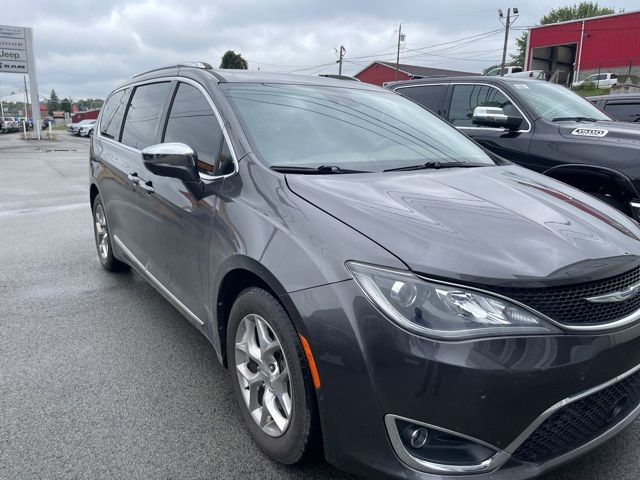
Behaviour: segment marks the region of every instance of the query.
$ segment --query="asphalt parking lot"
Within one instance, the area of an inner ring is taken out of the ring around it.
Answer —
[[[59,132],[57,142],[20,141],[18,134],[0,136],[0,479],[151,478],[298,479],[354,479],[322,463],[301,469],[284,467],[265,458],[252,443],[236,407],[226,372],[217,362],[211,345],[162,297],[136,273],[110,274],[101,269],[94,247],[88,198],[88,140]],[[636,423],[599,450],[544,477],[544,480],[637,479],[640,468],[640,423]]]

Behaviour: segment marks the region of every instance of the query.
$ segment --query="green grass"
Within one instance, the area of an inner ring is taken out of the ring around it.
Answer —
[[[573,90],[574,92],[584,97],[588,97],[600,95],[604,95],[609,94],[611,90],[608,88],[578,88]]]
[[[62,131],[66,130],[66,125],[53,125],[52,128],[53,131]]]

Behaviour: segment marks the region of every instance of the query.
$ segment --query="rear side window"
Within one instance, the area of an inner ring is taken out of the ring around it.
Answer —
[[[640,122],[640,100],[636,103],[607,103],[604,108],[605,112],[615,119],[625,121],[636,122]]]
[[[110,96],[106,101],[102,109],[102,114],[100,124],[100,132],[103,136],[117,140],[119,135],[121,125],[128,97],[129,90],[128,88],[119,91]]]
[[[193,86],[185,83],[180,83],[171,107],[164,136],[163,142],[177,142],[186,144],[195,150],[198,156],[198,168],[202,173],[213,174],[218,170],[223,136],[221,127],[208,101],[200,90]]]
[[[156,143],[156,136],[160,114],[170,92],[171,82],[164,82],[139,86],[135,88],[127,112],[123,130],[121,142],[126,145],[139,149],[143,149]]]
[[[522,116],[517,109],[507,97],[500,91],[493,87],[485,85],[470,85],[455,85],[452,96],[449,111],[448,119],[450,123],[457,127],[465,127],[484,128],[477,125],[473,124],[472,120],[474,109],[479,106],[501,107],[507,116],[517,117],[521,118]]]
[[[425,86],[407,87],[398,89],[397,92],[423,106],[437,114],[441,114],[440,109],[442,104],[442,100],[446,92],[448,85],[423,85]]]

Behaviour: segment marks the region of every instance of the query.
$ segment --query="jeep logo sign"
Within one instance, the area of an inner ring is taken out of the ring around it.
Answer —
[[[27,59],[26,52],[19,50],[8,50],[0,48],[0,60],[22,61],[26,63]]]

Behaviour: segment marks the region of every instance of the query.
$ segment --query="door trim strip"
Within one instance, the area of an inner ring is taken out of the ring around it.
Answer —
[[[132,253],[116,235],[113,235],[113,239],[129,259],[134,263],[134,267],[168,300],[186,317],[200,326],[204,326],[204,322],[190,310],[157,279],[148,270]]]

